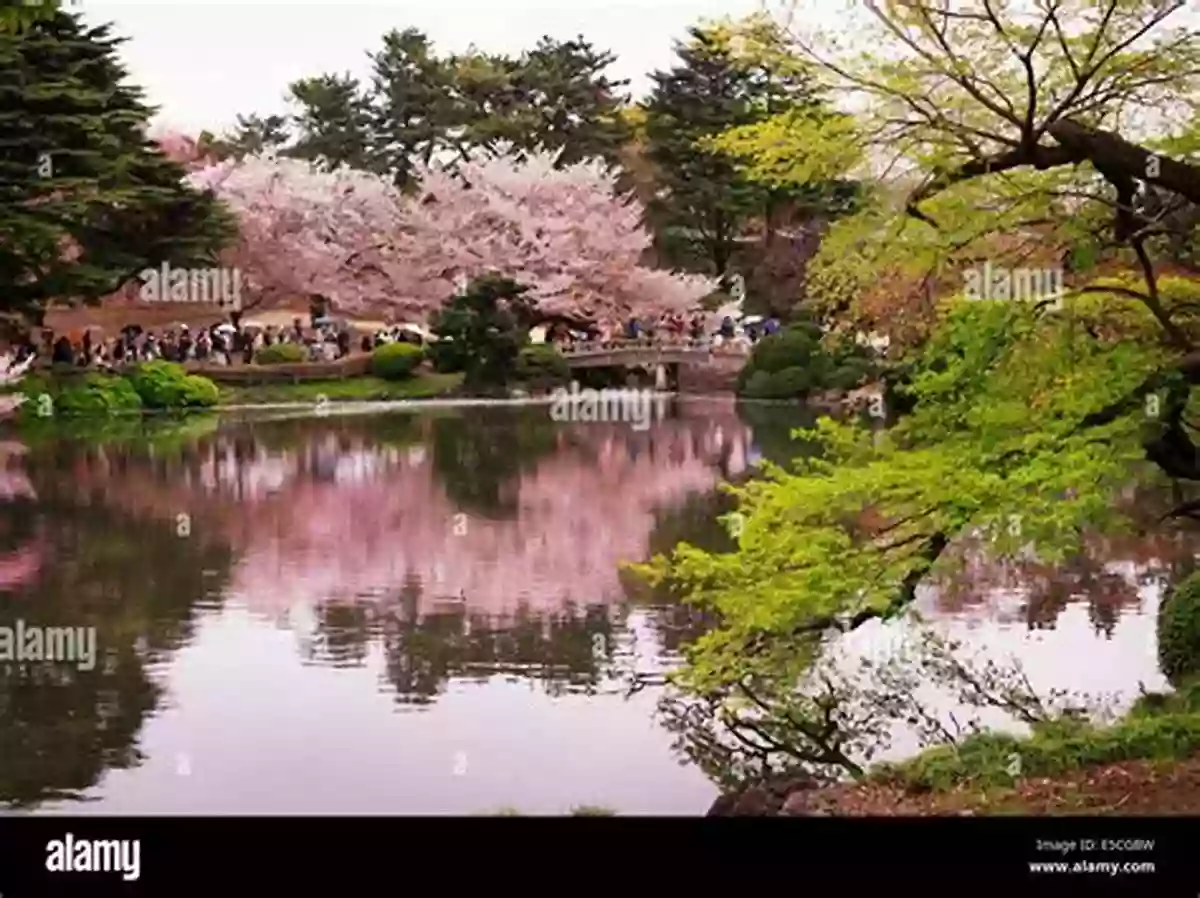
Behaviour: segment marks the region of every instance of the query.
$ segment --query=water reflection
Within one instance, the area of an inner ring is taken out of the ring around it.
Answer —
[[[313,669],[367,670],[400,707],[429,709],[457,683],[486,689],[498,682],[538,683],[542,702],[573,694],[608,696],[622,708],[621,687],[629,670],[660,670],[672,653],[657,642],[657,613],[625,606],[619,563],[646,557],[652,532],[675,508],[710,494],[721,479],[744,472],[751,434],[731,406],[679,414],[646,434],[604,424],[565,429],[549,421],[543,410],[477,409],[464,413],[279,421],[225,421],[175,440],[144,432],[133,439],[50,439],[33,449],[6,443],[0,522],[0,621],[97,626],[106,664],[87,674],[71,671],[61,687],[18,670],[1,679],[4,750],[0,754],[0,798],[19,807],[84,797],[117,809],[153,777],[151,755],[138,744],[145,721],[158,715],[151,737],[167,726],[187,728],[190,750],[228,728],[247,703],[262,702],[278,715],[283,672],[259,670],[266,649],[249,647],[255,618],[288,630],[293,649]],[[210,672],[200,700],[177,682],[188,661],[161,664],[184,646],[203,665],[218,661],[248,678],[241,694],[222,694],[224,724],[190,729],[197,705],[221,691]],[[647,809],[695,809],[711,789],[686,771],[672,798],[648,798]],[[187,810],[185,783],[171,781],[160,809]],[[659,752],[641,752],[647,768],[677,771],[664,741]],[[395,741],[388,724],[358,720],[359,737]],[[645,736],[649,713],[629,707],[624,725]],[[331,709],[313,697],[312,722]],[[258,756],[246,745],[243,763]]]
[[[715,792],[697,771],[676,765],[668,734],[653,723],[654,691],[624,698],[630,675],[659,676],[707,624],[695,611],[630,588],[618,567],[686,541],[717,551],[730,545],[714,518],[729,507],[717,484],[744,475],[758,456],[783,463],[799,450],[788,432],[812,421],[780,405],[741,407],[708,401],[680,406],[645,433],[607,424],[555,425],[542,409],[479,408],[322,419],[199,419],[176,431],[0,443],[0,624],[95,625],[105,661],[93,671],[0,670],[0,803],[77,811],[79,798],[104,812],[304,812],[469,813],[502,806],[557,813],[574,804],[601,804],[629,813],[703,813]],[[1110,576],[1117,560],[1173,570],[1167,547],[1136,540],[1095,545],[1094,555],[1054,570],[1002,569],[979,562],[932,594],[930,610],[947,619],[972,618],[984,626],[982,639],[1044,626],[1085,607],[1100,631],[1112,634],[1124,613],[1137,615],[1136,592]],[[466,776],[454,773],[460,753],[471,758]],[[1095,638],[1071,624],[1075,643]]]

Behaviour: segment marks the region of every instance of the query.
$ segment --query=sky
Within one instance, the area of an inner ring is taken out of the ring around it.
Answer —
[[[237,114],[287,112],[286,85],[302,77],[349,72],[366,77],[370,65],[365,53],[379,50],[384,33],[414,26],[428,35],[440,53],[462,52],[473,42],[480,50],[513,54],[533,46],[543,34],[566,40],[582,34],[597,46],[619,55],[609,77],[631,79],[630,90],[639,95],[648,87],[647,73],[673,65],[672,43],[699,19],[743,15],[759,9],[759,0],[379,0],[373,3],[286,0],[238,2],[234,0],[79,0],[77,8],[89,23],[113,22],[115,33],[130,39],[120,50],[132,80],[144,88],[149,102],[162,108],[156,124],[193,133],[206,129],[216,132],[233,125]]]
[[[639,97],[649,88],[648,73],[674,65],[673,42],[685,36],[687,27],[705,18],[740,17],[762,8],[762,0],[377,0],[371,3],[330,0],[75,0],[75,8],[91,23],[113,22],[115,33],[128,39],[120,51],[133,81],[143,87],[151,104],[162,108],[155,124],[194,134],[205,129],[218,133],[234,124],[237,114],[289,112],[284,96],[289,82],[321,74],[350,72],[366,79],[370,66],[366,53],[379,50],[385,32],[414,27],[426,33],[440,53],[464,52],[472,44],[486,52],[514,54],[533,46],[543,34],[566,40],[583,35],[599,48],[611,50],[618,56],[609,77],[631,80],[630,90]],[[862,10],[860,0],[801,0],[803,26],[831,28],[852,42]],[[770,9],[779,10],[783,0],[767,0]],[[1200,24],[1200,9],[1187,14]]]

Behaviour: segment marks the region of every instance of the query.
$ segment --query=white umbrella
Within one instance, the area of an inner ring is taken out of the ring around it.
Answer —
[[[742,323],[748,325],[758,323],[764,320],[763,316],[756,315],[747,316],[742,319]]]
[[[236,333],[237,329],[235,326],[229,323],[223,323],[216,328],[216,332],[221,333]]]

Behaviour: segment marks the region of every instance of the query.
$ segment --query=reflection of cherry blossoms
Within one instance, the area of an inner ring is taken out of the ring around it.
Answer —
[[[560,611],[565,601],[583,605],[620,599],[619,564],[644,559],[657,513],[681,504],[690,493],[709,493],[721,477],[720,466],[734,474],[746,464],[748,430],[731,413],[727,418],[671,419],[642,434],[606,425],[579,426],[558,449],[512,479],[517,514],[498,521],[468,514],[450,500],[427,447],[375,447],[362,438],[330,433],[308,438],[300,448],[267,450],[240,435],[205,442],[199,455],[163,480],[152,479],[145,460],[122,466],[98,457],[87,464],[103,480],[106,499],[136,513],[171,519],[186,510],[198,535],[217,529],[239,556],[228,595],[273,617],[291,607],[357,597],[394,597],[413,577],[421,582],[420,614],[463,607],[475,614],[506,615],[524,603],[532,610]]]
[[[32,356],[17,364],[10,354],[0,354],[0,386],[8,386],[21,380],[32,364],[34,357]],[[0,396],[0,419],[9,416],[21,405],[25,398],[22,394],[5,394]]]
[[[342,457],[334,467],[334,482],[295,481],[286,490],[286,503],[246,511],[260,521],[234,575],[233,591],[254,607],[272,612],[299,602],[309,604],[332,598],[394,593],[413,575],[423,583],[422,611],[447,610],[463,601],[472,612],[501,616],[524,604],[535,610],[557,611],[565,601],[587,604],[620,598],[619,564],[644,558],[656,510],[674,505],[693,492],[709,492],[719,479],[712,463],[690,451],[689,434],[658,434],[651,439],[678,444],[678,453],[632,454],[630,444],[619,437],[600,439],[595,464],[584,464],[573,451],[555,455],[519,478],[516,520],[493,521],[468,515],[449,502],[427,459],[397,453],[387,471],[379,471],[380,457],[367,453]]]
[[[0,554],[0,590],[14,590],[33,581],[41,570],[45,561],[46,546],[39,536],[12,551]],[[23,444],[12,441],[0,441],[0,503],[6,504],[21,500],[37,500],[37,494],[27,475],[19,466],[18,459],[26,454],[28,450]]]
[[[963,564],[952,576],[941,578],[928,596],[939,612],[969,619],[1021,622],[1033,629],[1052,628],[1067,605],[1085,601],[1092,624],[1099,631],[1110,634],[1122,613],[1141,611],[1146,586],[1164,585],[1174,579],[1176,569],[1190,561],[1198,553],[1195,535],[1160,531],[1141,535],[1109,536],[1094,534],[1085,537],[1082,553],[1055,564],[1024,560],[1002,562],[989,558],[981,546],[966,540],[958,549]],[[1152,495],[1131,491],[1121,504],[1121,513],[1132,515],[1135,524],[1153,521],[1166,507]]]

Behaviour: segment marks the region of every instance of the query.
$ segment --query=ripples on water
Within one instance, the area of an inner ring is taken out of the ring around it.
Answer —
[[[703,814],[716,791],[696,770],[679,764],[653,714],[657,688],[626,695],[633,674],[656,682],[703,627],[693,611],[658,604],[626,583],[618,567],[687,540],[713,549],[727,545],[713,519],[725,506],[715,487],[759,458],[788,458],[787,431],[801,423],[787,408],[688,403],[644,434],[614,425],[555,425],[542,408],[444,409],[320,419],[200,419],[174,440],[57,440],[27,450],[13,441],[0,446],[0,621],[97,626],[105,661],[94,671],[59,670],[55,679],[0,670],[0,801],[48,811],[247,813],[474,813],[512,806],[531,813],[558,813],[589,803],[626,813]],[[922,597],[923,610],[977,646],[1020,656],[1035,683],[1116,691],[1155,686],[1153,616],[1161,570],[1185,546],[1100,545],[1101,563],[1080,561],[1059,571],[999,571],[979,565]],[[887,640],[867,628],[848,649],[872,652]]]

